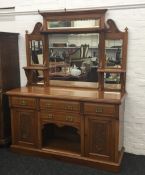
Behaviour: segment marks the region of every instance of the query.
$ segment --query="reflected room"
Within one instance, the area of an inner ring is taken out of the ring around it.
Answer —
[[[98,47],[99,41],[99,34],[94,33],[88,34],[90,33],[86,34],[53,34],[49,35],[49,67],[50,73],[49,71],[50,79],[53,80],[60,80],[71,81],[92,82],[98,82],[97,67],[98,69],[99,59]]]

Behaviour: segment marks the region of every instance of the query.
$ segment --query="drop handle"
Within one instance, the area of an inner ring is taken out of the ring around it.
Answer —
[[[48,114],[48,119],[53,119],[53,114]]]
[[[73,121],[73,117],[71,116],[66,116],[66,121],[68,121],[72,122]]]
[[[103,108],[99,107],[96,108],[96,113],[102,113],[103,112]]]
[[[26,104],[28,103],[24,100],[20,101],[20,104],[24,106],[28,105]]]
[[[47,102],[46,107],[50,108],[48,107],[52,107],[52,104],[48,103]]]
[[[64,106],[65,110],[73,110],[73,106],[65,106],[65,108]]]

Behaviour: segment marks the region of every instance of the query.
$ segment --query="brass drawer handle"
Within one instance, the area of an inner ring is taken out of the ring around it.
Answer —
[[[74,110],[73,106],[65,106],[64,108],[67,110]]]
[[[48,119],[53,119],[53,114],[48,114]]]
[[[73,117],[71,116],[66,116],[66,121],[68,121],[72,122],[73,121]]]
[[[99,107],[96,108],[96,113],[102,113],[103,112],[103,108]]]
[[[26,106],[27,104],[28,103],[24,100],[21,100],[20,103],[21,105]]]
[[[52,104],[48,103],[47,102],[46,107],[50,108],[48,107],[52,107]]]

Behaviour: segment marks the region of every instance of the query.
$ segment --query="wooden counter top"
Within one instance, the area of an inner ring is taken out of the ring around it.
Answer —
[[[52,86],[46,87],[30,86],[28,87],[24,87],[11,90],[6,93],[7,95],[14,96],[25,96],[30,97],[28,96],[35,97],[49,98],[64,99],[72,100],[87,101],[96,102],[100,102],[105,103],[103,102],[109,103],[113,103],[120,104],[121,102],[124,98],[125,94],[121,94],[120,92],[115,92],[99,91],[94,89],[84,88],[75,88],[57,87],[50,87]]]

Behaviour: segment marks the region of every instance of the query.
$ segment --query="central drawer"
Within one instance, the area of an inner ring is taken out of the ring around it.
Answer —
[[[75,123],[80,123],[80,115],[78,114],[67,113],[59,112],[59,113],[51,111],[45,112],[47,111],[43,110],[40,112],[40,118],[43,119],[54,121],[59,122]]]
[[[60,100],[46,99],[40,99],[40,109],[44,109],[55,110],[53,109],[57,110],[68,111],[80,113],[80,103],[78,102]]]

